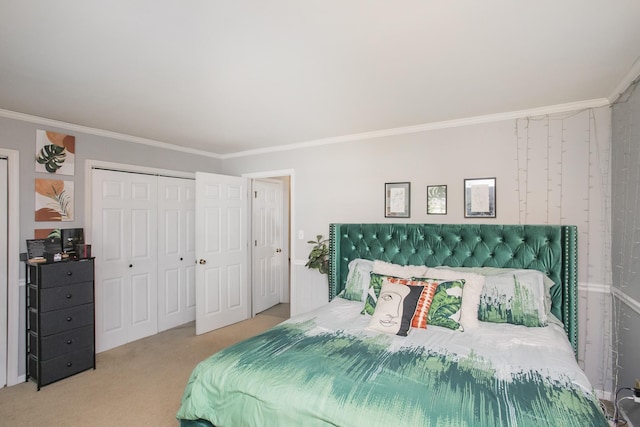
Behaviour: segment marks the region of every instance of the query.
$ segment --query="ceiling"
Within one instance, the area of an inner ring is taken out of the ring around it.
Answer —
[[[611,101],[639,73],[640,39],[640,0],[531,0],[526,2],[509,0],[456,1],[450,0],[112,0],[0,0],[0,107],[5,115],[12,112],[114,133],[134,141],[165,143],[222,156],[363,134],[566,104]]]

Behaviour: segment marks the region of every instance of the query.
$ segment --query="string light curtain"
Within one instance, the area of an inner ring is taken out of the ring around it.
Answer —
[[[586,109],[569,113],[522,118],[515,121],[515,134],[517,178],[516,189],[519,211],[519,223],[524,224],[544,223],[578,225],[579,335],[578,362],[589,378],[595,389],[602,392],[602,397],[609,397],[612,389],[611,288],[611,186],[610,175],[611,165],[610,110],[604,107],[596,109]]]
[[[612,328],[614,383],[615,394],[621,398],[631,395],[628,391],[634,384],[635,379],[640,378],[640,373],[637,362],[640,349],[640,291],[640,184],[640,93],[637,89],[639,83],[637,78],[616,101],[612,107],[612,261],[613,324]],[[626,394],[618,392],[627,390]]]

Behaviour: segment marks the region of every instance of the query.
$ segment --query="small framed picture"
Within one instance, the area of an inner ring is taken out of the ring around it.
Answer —
[[[427,214],[432,214],[443,215],[447,214],[447,185],[435,185],[433,186],[427,186]]]
[[[476,179],[464,179],[464,188],[465,218],[496,218],[496,178],[478,178]]]
[[[385,218],[406,218],[410,217],[410,182],[399,182],[397,183],[385,183]]]

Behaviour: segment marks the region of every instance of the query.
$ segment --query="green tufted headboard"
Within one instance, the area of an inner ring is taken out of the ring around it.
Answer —
[[[500,225],[478,224],[330,224],[330,245],[329,300],[333,299],[345,286],[349,261],[358,258],[386,261],[402,265],[492,267],[535,269],[543,272],[556,283],[551,289],[552,313],[563,322],[570,342],[577,353],[578,334],[577,311],[577,227],[558,225]]]

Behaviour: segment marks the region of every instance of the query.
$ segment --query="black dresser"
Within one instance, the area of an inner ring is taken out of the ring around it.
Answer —
[[[91,368],[95,368],[94,290],[94,259],[86,259],[46,263],[27,263],[26,330],[27,355],[26,380],[33,379],[37,384],[38,390],[43,386]]]

